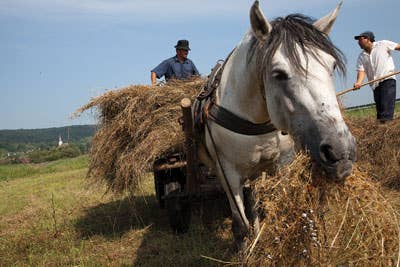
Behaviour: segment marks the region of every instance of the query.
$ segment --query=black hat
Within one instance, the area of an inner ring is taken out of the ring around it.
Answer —
[[[189,45],[189,41],[187,40],[178,40],[178,41],[175,47],[177,49],[190,50]]]
[[[354,36],[354,39],[358,40],[360,37],[364,37],[368,39],[373,42],[375,41],[375,37],[373,33],[374,32],[368,31],[366,31],[356,36]]]

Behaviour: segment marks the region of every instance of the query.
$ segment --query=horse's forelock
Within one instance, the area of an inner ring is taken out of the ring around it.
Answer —
[[[294,14],[284,17],[279,17],[271,22],[272,29],[267,38],[261,46],[258,41],[251,45],[252,48],[259,47],[257,51],[261,53],[257,58],[261,67],[262,73],[266,73],[271,66],[272,58],[281,44],[289,61],[297,72],[307,75],[307,70],[301,65],[301,58],[295,46],[299,45],[307,61],[308,58],[306,52],[311,53],[311,55],[319,61],[320,60],[314,49],[307,49],[310,48],[316,48],[321,50],[332,56],[336,62],[338,72],[343,75],[346,73],[345,58],[342,52],[335,46],[333,44],[328,36],[314,27],[312,19],[301,14]]]

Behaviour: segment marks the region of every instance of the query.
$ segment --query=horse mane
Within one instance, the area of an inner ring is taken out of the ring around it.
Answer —
[[[262,57],[257,57],[260,61],[264,73],[271,65],[272,59],[277,49],[282,45],[290,63],[299,73],[307,74],[307,70],[302,66],[298,49],[295,49],[298,44],[305,56],[307,51],[322,64],[315,49],[308,49],[311,47],[319,49],[331,55],[336,61],[338,72],[342,75],[346,74],[345,58],[344,54],[335,46],[333,44],[328,36],[317,29],[313,25],[314,20],[301,14],[292,14],[285,17],[279,17],[271,22],[272,29],[268,36],[268,38],[262,43],[256,40],[254,44],[261,49]],[[308,58],[306,55],[306,59],[308,63]]]

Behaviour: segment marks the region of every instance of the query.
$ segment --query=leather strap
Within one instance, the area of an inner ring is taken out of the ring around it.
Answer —
[[[208,106],[207,118],[215,122],[221,126],[229,130],[239,134],[246,135],[260,135],[269,133],[277,130],[270,120],[266,122],[260,124],[256,124],[237,116],[228,110],[214,103],[210,103],[209,108]]]

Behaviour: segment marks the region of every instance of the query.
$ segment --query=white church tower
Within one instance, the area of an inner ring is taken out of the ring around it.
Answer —
[[[58,146],[62,146],[63,142],[60,134],[59,137]]]

